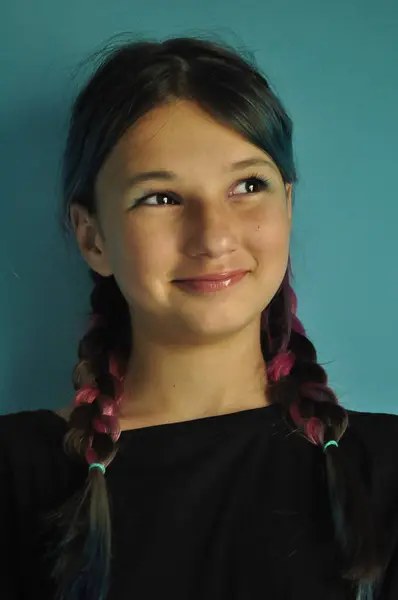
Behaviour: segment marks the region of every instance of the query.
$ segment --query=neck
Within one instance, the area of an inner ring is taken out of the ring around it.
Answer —
[[[265,366],[261,350],[258,325],[254,325],[214,345],[170,346],[137,336],[135,331],[133,348],[125,379],[124,396],[120,409],[121,426],[126,428],[141,421],[160,422],[180,421],[267,406]]]

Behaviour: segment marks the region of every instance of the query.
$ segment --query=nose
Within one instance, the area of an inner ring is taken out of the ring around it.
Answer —
[[[226,203],[212,202],[195,207],[194,211],[187,216],[185,252],[190,256],[203,256],[216,259],[233,252],[238,248],[239,242],[239,231],[238,220],[232,209]]]

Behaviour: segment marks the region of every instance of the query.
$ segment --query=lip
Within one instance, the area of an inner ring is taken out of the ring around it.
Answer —
[[[178,279],[174,282],[179,283],[193,281],[221,281],[229,279],[238,275],[242,275],[247,273],[249,271],[243,270],[236,270],[234,271],[224,272],[220,273],[208,274],[190,278]]]
[[[174,283],[179,287],[186,292],[196,294],[205,294],[223,291],[237,284],[245,277],[248,271],[236,271],[213,274],[211,274],[189,279],[175,280]]]

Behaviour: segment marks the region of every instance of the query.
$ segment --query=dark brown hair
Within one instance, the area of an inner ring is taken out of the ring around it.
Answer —
[[[226,124],[269,155],[277,165],[285,183],[298,183],[293,156],[292,123],[284,107],[251,57],[245,57],[227,44],[204,39],[186,37],[155,41],[126,42],[103,53],[101,63],[78,96],[73,107],[63,164],[63,220],[66,230],[70,231],[70,206],[78,203],[95,216],[96,206],[94,187],[97,174],[112,149],[126,130],[151,109],[173,99],[192,99],[219,123]],[[128,306],[113,276],[105,278],[91,271],[93,286],[91,297],[91,326],[79,344],[79,364],[75,367],[74,382],[78,400],[70,418],[65,448],[89,462],[98,462],[109,465],[116,453],[118,436],[117,413],[120,384],[130,353],[130,320]],[[296,298],[291,285],[290,261],[283,282],[262,316],[261,343],[268,376],[271,401],[282,404],[287,418],[296,432],[322,451],[329,440],[339,441],[348,425],[347,414],[328,385],[326,371],[318,364],[316,351],[296,315]],[[110,517],[105,478],[99,468],[88,470],[86,485],[57,513],[64,534],[57,548],[57,558],[54,574],[58,584],[58,597],[67,600],[77,597],[95,600],[105,597],[109,579],[111,546]],[[341,553],[342,574],[358,585],[358,598],[370,598],[371,585],[383,568],[384,559],[377,542],[376,527],[372,517],[364,483],[357,472],[349,468],[342,451],[332,444],[325,453],[325,474],[327,479],[336,541]]]

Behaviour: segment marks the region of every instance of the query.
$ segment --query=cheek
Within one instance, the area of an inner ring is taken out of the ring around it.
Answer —
[[[269,210],[264,214],[258,215],[251,225],[248,238],[252,251],[259,255],[266,254],[270,260],[273,255],[275,259],[279,255],[283,256],[289,251],[290,231],[290,222],[286,210],[275,208],[273,210]]]
[[[129,287],[147,287],[149,281],[153,286],[157,279],[164,278],[165,274],[169,273],[173,265],[173,257],[175,253],[174,243],[172,237],[149,231],[145,227],[136,226],[134,227],[128,227],[120,236],[117,245],[115,260],[120,276],[125,280],[129,282]]]
[[[257,265],[257,280],[260,286],[263,305],[262,309],[266,307],[278,290],[285,276],[288,265],[290,238],[290,223],[287,214],[280,213],[272,218],[263,219],[257,221],[252,228],[252,234],[249,241],[250,245],[249,250]]]

